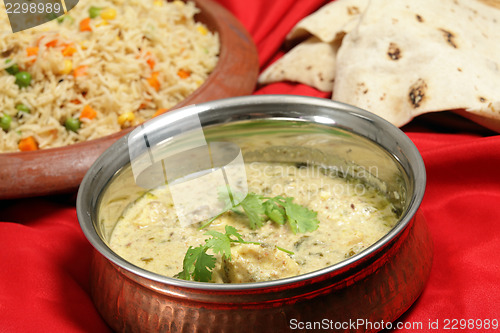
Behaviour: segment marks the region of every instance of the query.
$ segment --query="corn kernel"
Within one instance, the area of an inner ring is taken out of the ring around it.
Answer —
[[[197,28],[198,32],[202,34],[203,35],[207,35],[208,31],[204,26],[198,26]]]
[[[131,112],[127,112],[123,114],[121,114],[118,118],[118,122],[122,127],[125,123],[129,122],[130,123],[134,121],[135,119],[135,115]]]
[[[78,43],[80,46],[82,50],[87,50],[88,48],[88,42],[85,40],[82,41]]]
[[[63,63],[63,68],[61,72],[61,74],[67,75],[70,74],[73,68],[73,64],[71,60],[69,59],[65,59]]]
[[[95,25],[97,26],[95,27],[99,27],[103,26],[108,25],[108,21],[104,19],[99,23]]]
[[[179,0],[177,0],[173,1],[174,4],[180,7],[182,7],[186,4],[184,2]]]
[[[117,13],[116,9],[112,8],[108,8],[103,10],[102,10],[100,14],[100,17],[105,20],[112,20],[116,18],[117,14]]]
[[[331,196],[331,194],[330,193],[325,191],[321,191],[319,196],[321,196],[319,197],[323,200],[326,200],[330,198]]]
[[[163,6],[163,0],[154,0],[153,5],[156,6],[160,7]]]

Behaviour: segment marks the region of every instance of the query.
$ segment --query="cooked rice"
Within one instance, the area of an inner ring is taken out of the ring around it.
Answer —
[[[199,11],[192,2],[169,2],[154,0],[80,0],[79,4],[67,14],[73,19],[66,19],[61,23],[55,20],[38,27],[13,34],[10,29],[4,5],[0,3],[0,112],[0,118],[6,114],[12,116],[12,123],[7,131],[0,129],[0,152],[19,151],[18,143],[22,139],[33,135],[40,149],[68,145],[101,137],[118,131],[125,127],[136,125],[152,117],[158,109],[170,108],[186,98],[204,82],[217,63],[219,48],[218,36],[193,18]],[[91,31],[80,32],[80,22],[89,16],[90,6],[116,9],[116,18],[106,20],[100,17],[91,19]],[[67,118],[78,118],[86,104],[98,113],[93,120],[82,119],[80,129],[76,132],[67,130],[64,124]],[[16,62],[21,70],[29,72],[32,76],[31,84],[25,88],[19,88],[15,81],[15,77],[3,70]],[[161,85],[158,91],[147,81],[154,72],[158,72],[158,80]],[[69,45],[75,46],[76,52],[70,56],[64,56],[62,51]],[[85,76],[74,75],[74,70],[81,66],[87,66]],[[28,57],[26,48],[39,46],[37,55]],[[30,109],[30,113],[20,112],[15,107],[19,104],[24,104]],[[67,74],[63,72],[70,61],[72,70]],[[7,59],[13,60],[9,64],[5,63]]]

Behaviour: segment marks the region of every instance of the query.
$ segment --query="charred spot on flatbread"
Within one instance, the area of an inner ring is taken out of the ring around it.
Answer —
[[[416,17],[417,21],[421,23],[425,21],[424,20],[422,16],[418,14],[416,14]]]
[[[414,108],[418,108],[426,97],[427,86],[426,82],[422,79],[420,78],[410,87],[408,96],[409,96],[410,103],[412,104]]]
[[[398,60],[402,57],[402,53],[401,50],[396,43],[391,42],[388,49],[387,54],[391,60],[397,61]]]
[[[439,29],[443,34],[447,43],[454,48],[458,48],[455,39],[456,36],[451,32],[447,30],[443,29]]]
[[[356,6],[349,6],[348,8],[347,6],[347,11],[348,15],[359,15],[360,13],[360,9]]]
[[[363,94],[367,94],[369,90],[368,89],[366,86],[367,85],[363,82],[359,82],[358,84],[357,82],[357,88],[359,92],[360,90]]]
[[[487,102],[487,99],[481,96],[479,96],[478,99],[481,103],[483,103]]]

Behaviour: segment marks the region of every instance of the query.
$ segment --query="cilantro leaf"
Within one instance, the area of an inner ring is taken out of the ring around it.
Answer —
[[[231,243],[249,244],[262,245],[262,243],[256,242],[248,242],[243,240],[242,236],[238,233],[236,228],[226,225],[224,234],[214,230],[208,230],[205,234],[213,237],[205,239],[205,244],[197,247],[189,247],[183,261],[183,271],[173,276],[185,280],[192,280],[202,282],[209,282],[212,278],[212,271],[215,267],[216,260],[215,256],[207,253],[208,250],[212,250],[216,254],[220,254],[224,257],[230,260],[231,258]],[[289,254],[293,254],[293,252],[277,247],[279,249]]]
[[[240,203],[233,207],[230,201],[236,199],[242,199],[242,193],[232,193],[229,188],[218,188],[219,194],[219,198],[224,204],[227,210],[210,219],[199,228],[202,229],[208,227],[212,222],[230,209],[241,213],[236,209],[242,209],[249,221],[250,228],[254,230],[263,226],[263,224],[267,219],[281,225],[288,223],[293,233],[305,233],[315,231],[319,225],[316,212],[298,204],[293,203],[294,197],[289,197],[285,198],[281,196],[276,196],[271,198],[262,196],[254,193],[248,193]],[[219,254],[224,258],[231,259],[231,243],[250,244],[263,244],[258,242],[246,242],[233,226],[225,226],[225,234],[214,230],[209,230],[205,234],[212,237],[205,240],[205,244],[194,248],[190,246],[183,261],[183,271],[174,276],[186,280],[192,280],[203,282],[209,282],[214,268],[216,260],[215,256],[207,253],[209,249],[215,254]],[[294,253],[278,246],[277,248],[289,254]]]
[[[205,250],[200,253],[194,265],[193,278],[195,281],[204,282],[209,282],[211,279],[211,275],[212,275],[211,271],[215,266],[216,258],[212,255],[207,254]]]
[[[211,279],[211,271],[215,266],[216,260],[214,256],[206,253],[209,248],[205,245],[201,245],[197,247],[190,246],[184,258],[183,263],[183,271],[175,275],[174,277],[186,280],[190,280],[193,276],[193,280],[201,282],[209,282]]]
[[[238,191],[234,191],[230,188],[233,201],[235,202],[233,203],[239,203],[235,205],[237,205],[243,201],[246,197],[246,196],[247,195],[242,192]]]
[[[231,208],[231,204],[228,199],[226,190],[229,191],[231,199],[241,199],[242,194],[238,192],[234,193],[230,192],[230,188],[221,187],[219,189],[219,199],[225,203],[227,210],[212,218],[203,224],[200,229],[206,228],[216,219],[230,209],[235,212],[242,214],[238,209],[243,209],[244,214],[248,217],[250,228],[254,230],[263,226],[265,220],[270,220],[281,225],[288,223],[293,233],[303,233],[315,231],[318,227],[319,222],[316,217],[317,213],[303,206],[293,203],[294,197],[289,197],[285,198],[281,196],[277,196],[269,198],[253,193],[248,193],[244,199],[238,204]],[[234,197],[235,195],[239,198]]]
[[[233,211],[235,213],[239,214],[243,214],[239,208],[240,204],[245,198],[244,194],[241,192],[232,192],[230,185],[226,186],[222,186],[217,188],[218,194],[218,200],[221,201],[224,206],[224,211],[213,217],[205,221],[199,228],[201,230],[207,228],[214,221],[224,214],[229,211]],[[233,202],[239,202],[234,207]]]
[[[248,218],[250,223],[250,228],[254,230],[258,228],[262,227],[264,220],[263,216],[265,212],[261,200],[261,196],[254,193],[249,193],[246,197],[240,204]]]
[[[232,208],[231,196],[230,187],[228,186],[221,186],[217,188],[218,196],[218,200],[222,202],[226,211]]]
[[[182,271],[174,276],[174,277],[186,280],[190,280],[194,270],[195,266],[195,264],[200,255],[203,251],[206,251],[204,245],[201,245],[195,248],[191,246],[188,249],[183,261],[183,271]]]
[[[317,212],[310,210],[306,207],[293,203],[293,198],[286,198],[285,201],[284,206],[286,213],[288,222],[293,232],[296,233],[298,232],[303,233],[315,231],[319,225],[319,220],[317,220]]]
[[[218,200],[222,202],[224,206],[226,211],[233,208],[233,203],[237,203],[234,205],[236,206],[245,199],[245,194],[232,188],[228,185],[224,186],[221,186],[217,188],[218,196]]]
[[[237,231],[237,229],[232,226],[226,225],[225,228],[226,234],[228,238],[229,238],[231,242],[245,242],[242,237]],[[234,240],[230,237],[232,236],[236,237],[236,240]]]
[[[211,280],[212,272],[215,266],[216,260],[215,256],[207,253],[208,250],[212,250],[216,254],[220,254],[224,257],[231,259],[231,242],[246,243],[234,227],[230,226],[226,226],[225,229],[226,233],[224,234],[214,230],[209,230],[204,234],[211,236],[211,238],[206,239],[204,244],[197,247],[190,246],[187,251],[183,261],[183,270],[174,276],[179,279],[199,281],[200,282],[208,282]],[[230,238],[235,237],[236,239]]]
[[[230,245],[231,242],[228,236],[219,232],[212,230],[208,230],[205,234],[213,237],[206,240],[206,246],[212,249],[213,253],[220,254],[228,258],[232,257],[231,256],[231,252]]]
[[[286,220],[285,219],[285,209],[272,200],[267,200],[263,205],[265,210],[265,214],[273,221],[281,225],[285,224]]]

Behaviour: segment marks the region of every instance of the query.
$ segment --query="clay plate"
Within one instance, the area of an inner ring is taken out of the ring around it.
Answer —
[[[31,152],[21,152],[0,154],[0,199],[7,199],[64,193],[69,193],[77,189],[86,172],[101,153],[113,143],[132,129],[129,129],[101,138],[68,146]],[[210,30],[218,32],[221,46],[218,64],[205,83],[186,99],[174,107],[176,108],[222,98],[252,94],[255,87],[259,68],[257,50],[250,36],[241,23],[228,11],[220,5],[210,0],[195,0],[196,5],[201,11],[195,18],[207,25]]]

